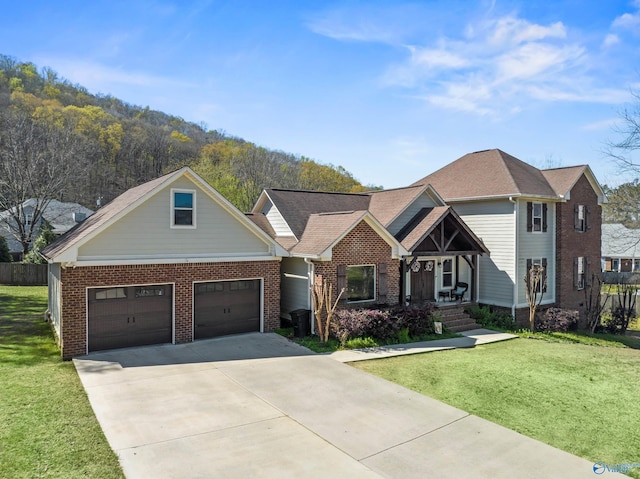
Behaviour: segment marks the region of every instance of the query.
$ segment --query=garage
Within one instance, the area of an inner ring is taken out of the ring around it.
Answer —
[[[261,280],[257,279],[245,280],[223,281],[200,283],[194,283],[194,339],[203,339],[232,334],[260,331],[261,305]]]
[[[93,288],[88,290],[88,352],[103,350],[166,343],[172,343],[172,285],[148,285],[124,286],[105,288]]]

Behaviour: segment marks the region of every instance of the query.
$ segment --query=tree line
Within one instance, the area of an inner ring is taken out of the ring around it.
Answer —
[[[240,210],[248,211],[264,188],[290,188],[344,192],[365,191],[376,187],[362,185],[343,167],[318,162],[309,158],[263,147],[237,137],[165,113],[126,103],[109,95],[93,95],[83,87],[60,77],[50,68],[39,69],[32,63],[19,61],[9,55],[0,55],[0,211],[9,210],[16,224],[15,236],[27,247],[34,237],[33,227],[51,199],[78,203],[91,209],[96,209],[96,199],[101,198],[103,205],[128,189],[183,166],[190,166]],[[28,222],[20,206],[28,198],[37,198],[33,221]]]

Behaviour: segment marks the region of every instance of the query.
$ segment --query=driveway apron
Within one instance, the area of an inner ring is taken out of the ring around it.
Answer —
[[[325,355],[316,355],[278,335],[257,333],[175,345],[154,346],[97,353],[73,360],[97,417],[110,444],[119,457],[127,479],[202,478],[425,478],[511,478],[592,477],[594,464],[334,360]]]

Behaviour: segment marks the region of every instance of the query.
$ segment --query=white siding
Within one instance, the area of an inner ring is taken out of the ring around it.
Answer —
[[[543,302],[555,302],[555,241],[556,207],[556,203],[547,203],[547,232],[527,232],[527,200],[518,200],[518,270],[517,274],[518,302],[519,307],[524,307],[527,305],[524,279],[527,271],[526,267],[527,263],[527,259],[538,258],[546,258],[547,262],[547,289],[543,297]]]
[[[271,226],[274,230],[277,236],[294,236],[293,233],[277,208],[269,201],[268,201],[262,211],[268,220]]]
[[[419,197],[388,226],[388,231],[393,235],[397,234],[402,229],[422,208],[440,206],[435,204],[433,200],[425,193],[424,193]]]
[[[269,255],[270,245],[261,239],[238,219],[227,211],[187,178],[182,178],[164,188],[81,247],[78,255],[80,259],[127,256],[131,257],[142,256],[183,255],[187,257],[191,254],[217,256],[250,255]],[[196,229],[174,229],[170,228],[171,208],[171,188],[196,189]]]
[[[469,227],[484,243],[490,251],[490,255],[479,256],[478,301],[485,303],[509,307],[513,306],[514,288],[514,283],[517,279],[516,262],[516,230],[514,204],[507,200],[452,204],[454,209]]]
[[[48,271],[48,311],[50,315],[50,319],[56,332],[58,339],[60,336],[60,321],[61,313],[60,264],[55,263],[53,264],[49,264]]]
[[[281,264],[281,317],[290,318],[290,312],[299,309],[311,309],[310,300],[308,270],[308,266],[302,258],[283,258]]]

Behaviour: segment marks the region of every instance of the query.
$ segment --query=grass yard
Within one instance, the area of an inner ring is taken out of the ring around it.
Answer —
[[[62,361],[49,326],[42,318],[47,306],[47,287],[20,287],[0,286],[0,478],[26,478],[94,478],[107,479],[124,477],[116,456],[110,448],[94,415],[73,364]]]
[[[466,349],[454,350],[354,363],[353,366],[382,377],[476,415],[591,461],[611,464],[640,463],[640,350],[624,347],[610,347],[519,338],[514,340]],[[640,467],[631,472],[631,477],[640,478]]]

